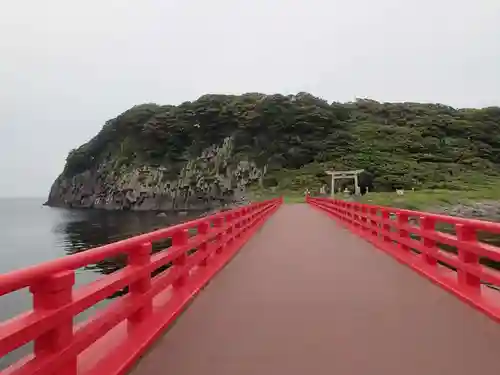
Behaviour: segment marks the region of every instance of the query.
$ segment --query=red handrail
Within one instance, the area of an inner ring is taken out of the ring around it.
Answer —
[[[33,309],[0,324],[0,358],[31,341],[35,343],[33,353],[0,372],[0,375],[44,374],[72,375],[77,374],[123,374],[155,339],[175,318],[192,298],[230,259],[277,208],[282,202],[281,198],[250,205],[191,221],[27,268],[0,275],[0,296],[28,287],[33,295]],[[77,289],[73,288],[76,269],[120,254],[127,254],[129,264],[123,269]],[[73,317],[127,286],[130,293],[115,300],[81,325],[73,325]],[[172,238],[172,247],[151,255],[152,242]],[[152,277],[154,271],[168,264],[172,264],[167,270]]]
[[[438,285],[457,296],[475,308],[485,313],[492,318],[500,322],[500,272],[484,264],[487,261],[500,262],[500,248],[480,241],[477,236],[482,232],[496,235],[500,233],[500,223],[469,219],[402,209],[322,198],[306,197],[306,201],[313,206],[325,212],[361,237],[369,241],[401,262],[409,266]],[[444,226],[448,226],[448,234]]]

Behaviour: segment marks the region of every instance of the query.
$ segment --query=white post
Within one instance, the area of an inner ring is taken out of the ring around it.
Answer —
[[[355,195],[360,195],[360,191],[358,183],[358,174],[356,173],[354,174],[355,190]]]
[[[334,175],[332,173],[331,178],[331,195],[332,199],[334,197],[335,185],[334,183],[335,181]]]

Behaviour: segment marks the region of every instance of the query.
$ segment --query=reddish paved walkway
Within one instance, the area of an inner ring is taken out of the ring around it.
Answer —
[[[500,351],[500,326],[440,289],[349,232],[339,227],[325,215],[305,205],[293,205],[282,207],[233,260],[200,294],[172,328],[141,361],[132,374],[212,375],[281,375],[309,374],[342,375],[428,375],[496,373],[499,367],[498,358]]]

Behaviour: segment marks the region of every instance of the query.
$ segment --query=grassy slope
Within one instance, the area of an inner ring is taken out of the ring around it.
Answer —
[[[448,190],[434,189],[411,191],[406,190],[403,196],[399,196],[394,192],[383,192],[379,193],[375,192],[367,194],[359,199],[361,202],[371,204],[418,210],[430,210],[441,207],[445,207],[460,204],[466,205],[486,201],[500,201],[500,182],[491,181],[488,183],[486,182],[482,185],[468,186],[466,190]]]
[[[490,180],[485,182],[481,185],[469,186],[465,190],[425,189],[416,191],[406,190],[403,196],[399,196],[394,192],[371,192],[359,198],[359,201],[363,203],[417,210],[433,210],[460,204],[465,205],[488,201],[496,201],[500,202],[500,181]],[[250,197],[255,200],[260,200],[283,196],[286,203],[299,203],[304,202],[304,191],[284,189],[273,191],[266,189],[259,189],[255,188],[250,191]],[[343,195],[338,195],[339,198],[343,198]]]

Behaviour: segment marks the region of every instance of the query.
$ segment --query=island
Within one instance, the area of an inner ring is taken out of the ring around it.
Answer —
[[[205,95],[194,101],[176,105],[140,104],[107,121],[95,137],[69,153],[64,170],[52,185],[47,202],[49,206],[119,210],[149,210],[168,211],[197,209],[206,210],[271,195],[280,195],[302,197],[306,189],[314,193],[327,193],[330,177],[326,171],[363,170],[360,180],[364,201],[392,204],[396,189],[408,193],[399,201],[408,208],[422,208],[426,203],[426,192],[439,192],[439,199],[431,203],[437,207],[453,204],[467,205],[466,199],[485,200],[488,205],[499,198],[500,166],[500,108],[460,109],[440,104],[402,102],[398,103],[383,103],[366,99],[345,103],[329,102],[308,93],[292,95],[249,93],[241,95]],[[345,189],[353,182],[348,180],[338,188]],[[419,199],[411,201],[411,192]]]

